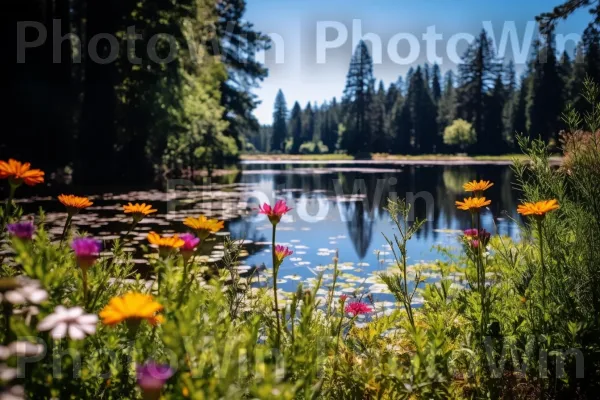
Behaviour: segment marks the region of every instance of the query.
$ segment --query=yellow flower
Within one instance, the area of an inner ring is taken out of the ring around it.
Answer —
[[[556,199],[541,201],[534,203],[524,203],[518,206],[517,210],[520,215],[527,216],[533,216],[541,220],[547,213],[560,208]]]
[[[156,314],[163,310],[163,306],[159,303],[153,300],[153,296],[145,294],[132,292],[119,297],[113,297],[110,301],[99,314],[102,319],[103,324],[108,325],[115,325],[125,321],[139,322],[146,319],[150,324],[155,325],[164,322],[164,317]]]
[[[488,200],[484,197],[468,197],[470,198],[465,198],[463,202],[457,201],[455,203],[458,209],[468,211],[475,212],[479,212],[480,208],[490,205],[492,200]]]
[[[210,233],[215,233],[221,230],[224,226],[224,222],[216,219],[210,219],[202,215],[197,218],[188,217],[184,220],[184,224],[195,231],[198,237],[203,240],[207,238]]]
[[[80,210],[90,207],[93,203],[86,197],[80,197],[78,196],[62,194],[58,196],[58,200],[67,208],[67,212],[72,215],[78,214]]]
[[[169,237],[163,237],[154,232],[150,232],[147,236],[147,238],[150,244],[156,245],[161,249],[166,250],[170,250],[177,249],[181,247],[186,243],[176,235]]]
[[[463,185],[464,190],[468,192],[474,192],[476,196],[480,196],[483,192],[484,191],[488,189],[494,185],[493,182],[480,180],[479,182],[475,180],[474,180]]]
[[[144,217],[157,212],[157,210],[152,208],[152,206],[144,203],[140,204],[139,203],[133,204],[131,202],[127,205],[123,206],[123,210],[125,214],[131,214],[135,222],[141,221]]]
[[[24,182],[27,186],[32,186],[44,182],[44,172],[38,169],[31,169],[31,163],[24,163],[10,158],[8,161],[0,161],[0,179],[8,179],[12,184],[17,186]]]

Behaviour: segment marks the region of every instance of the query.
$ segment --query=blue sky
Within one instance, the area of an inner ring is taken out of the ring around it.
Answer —
[[[255,112],[261,123],[270,124],[275,96],[279,89],[283,90],[290,108],[295,100],[303,106],[308,102],[320,103],[341,96],[354,43],[365,36],[375,59],[375,77],[387,85],[406,73],[409,68],[436,59],[444,72],[456,68],[456,62],[467,46],[469,35],[476,35],[485,27],[493,32],[497,48],[505,49],[503,60],[516,59],[518,71],[524,68],[524,55],[528,53],[531,35],[536,29],[533,23],[535,16],[560,4],[563,0],[383,0],[248,0],[246,19],[254,24],[257,29],[271,36],[276,44],[264,56],[270,74],[255,91],[262,103]],[[561,36],[567,51],[573,51],[575,41],[591,19],[586,10],[580,10],[566,21],[560,23],[556,33]],[[503,31],[508,39],[513,33],[518,41],[506,40],[507,46],[501,46]],[[511,50],[516,45],[516,53]]]

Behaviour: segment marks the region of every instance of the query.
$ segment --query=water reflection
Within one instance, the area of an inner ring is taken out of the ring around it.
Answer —
[[[496,184],[485,194],[493,203],[484,214],[482,220],[485,229],[514,237],[517,233],[515,223],[509,218],[517,218],[516,211],[517,195],[511,187],[512,172],[509,167],[493,165],[461,166],[379,165],[362,168],[358,165],[304,165],[297,167],[286,165],[261,165],[252,164],[243,167],[241,182],[256,190],[247,201],[255,207],[266,198],[284,198],[294,207],[290,220],[284,220],[278,229],[278,241],[296,249],[294,260],[284,267],[304,275],[311,275],[305,267],[329,264],[333,250],[339,249],[341,261],[370,264],[370,269],[364,273],[372,273],[375,268],[387,268],[386,264],[378,267],[375,252],[387,250],[381,233],[392,234],[394,228],[385,208],[388,196],[406,198],[412,202],[414,217],[428,220],[409,246],[409,252],[413,262],[434,260],[440,256],[431,250],[435,244],[455,244],[457,232],[470,226],[470,214],[455,209],[455,201],[466,196],[462,188],[463,183],[476,178],[491,180]],[[269,240],[270,226],[264,218],[254,216],[231,222],[232,234],[257,238],[260,243]],[[268,246],[246,260],[249,264],[264,263],[268,265],[270,255]]]

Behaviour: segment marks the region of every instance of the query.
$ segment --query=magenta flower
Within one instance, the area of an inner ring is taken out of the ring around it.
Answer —
[[[479,248],[480,241],[476,239],[472,240],[470,242],[471,247],[475,249]]]
[[[277,260],[279,264],[281,264],[285,258],[293,254],[293,251],[286,247],[281,245],[276,245],[275,251],[275,255]]]
[[[145,364],[137,366],[137,381],[138,385],[142,391],[144,399],[157,399],[160,397],[160,393],[166,382],[174,374],[174,370],[167,364],[158,364],[152,361]]]
[[[75,238],[72,243],[71,246],[74,252],[78,263],[81,268],[88,268],[93,265],[99,256],[99,254],[102,249],[102,243],[99,241],[92,238]]]
[[[197,246],[201,240],[194,235],[190,233],[184,233],[178,237],[184,241],[184,245],[179,249],[183,257],[186,263],[193,255]]]
[[[349,295],[343,294],[342,294],[339,299],[340,299],[341,302],[345,302],[347,300],[348,296]]]
[[[259,214],[266,214],[272,224],[275,225],[279,223],[283,215],[292,210],[293,209],[289,208],[284,200],[278,200],[273,208],[266,203],[259,207]]]
[[[468,229],[464,231],[464,236],[470,237],[474,237],[478,235],[478,233],[477,229]]]
[[[28,221],[26,222],[20,222],[7,225],[7,230],[9,234],[22,240],[31,240],[35,229],[33,223]]]
[[[372,312],[372,311],[371,307],[364,303],[360,302],[355,302],[348,304],[345,308],[345,312],[351,314],[355,317],[358,315],[366,314]]]
[[[179,235],[180,236],[178,237],[184,241],[184,245],[181,247],[181,251],[194,251],[196,247],[200,242],[200,239],[190,233],[186,233]]]

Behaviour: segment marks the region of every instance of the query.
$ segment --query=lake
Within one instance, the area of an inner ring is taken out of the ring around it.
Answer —
[[[103,240],[111,240],[127,232],[131,220],[122,213],[122,205],[128,202],[148,202],[159,209],[159,213],[147,218],[137,227],[127,250],[133,252],[135,261],[143,273],[146,261],[139,245],[147,244],[145,235],[151,230],[166,234],[186,231],[182,221],[186,216],[202,214],[227,221],[225,230],[204,244],[203,253],[208,262],[218,262],[222,256],[222,237],[229,234],[232,238],[245,240],[241,270],[271,263],[270,242],[271,226],[268,220],[256,212],[259,203],[283,198],[293,209],[278,226],[277,242],[289,246],[295,253],[283,263],[280,272],[280,288],[293,291],[299,282],[312,280],[317,272],[326,269],[337,251],[345,275],[343,282],[347,293],[367,278],[367,287],[375,282],[373,275],[388,268],[393,260],[382,233],[393,236],[394,226],[385,208],[388,197],[413,198],[414,217],[427,218],[427,222],[410,243],[408,249],[411,264],[433,261],[441,257],[432,247],[436,245],[457,245],[458,233],[470,226],[470,214],[456,209],[454,202],[466,196],[461,186],[469,180],[482,179],[494,181],[494,185],[485,195],[492,203],[482,216],[483,227],[489,231],[518,238],[516,209],[518,196],[511,184],[513,175],[509,165],[477,163],[470,165],[383,163],[352,161],[335,163],[277,163],[243,162],[235,174],[194,182],[179,179],[167,181],[163,187],[121,188],[69,188],[75,193],[91,197],[95,205],[74,218],[74,222],[79,228]],[[56,235],[60,235],[65,219],[64,209],[54,196],[26,198],[19,200],[27,213],[35,213],[41,206],[46,210],[49,230]]]

